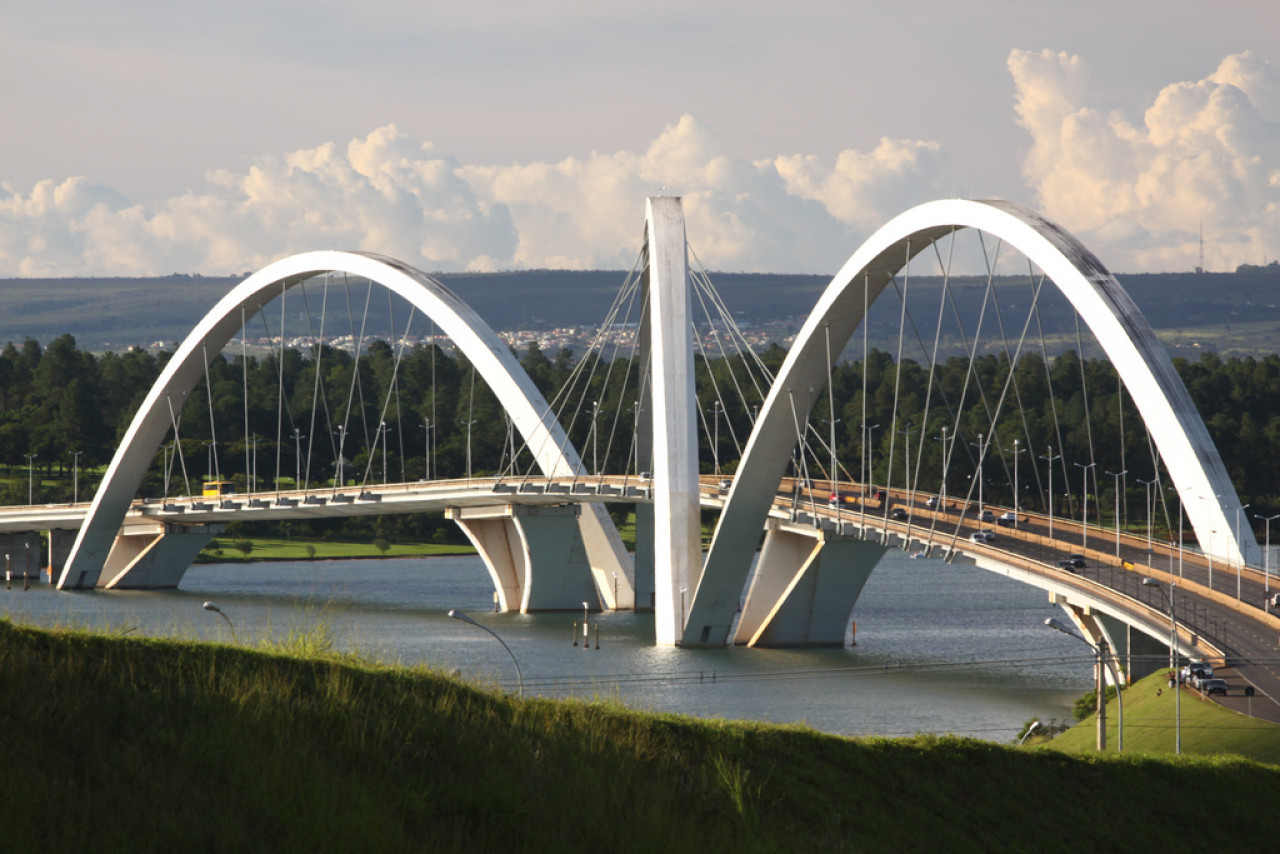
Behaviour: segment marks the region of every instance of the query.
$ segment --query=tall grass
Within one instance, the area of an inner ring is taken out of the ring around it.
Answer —
[[[0,849],[18,851],[372,851],[974,850],[1174,850],[1188,843],[1187,811],[1212,818],[1194,827],[1197,846],[1270,851],[1275,845],[1267,805],[1280,793],[1280,768],[1241,760],[1073,756],[1050,750],[1021,750],[963,738],[845,739],[794,727],[713,721],[627,711],[616,704],[525,700],[489,693],[428,670],[369,666],[319,649],[322,639],[300,638],[293,655],[180,641],[42,631],[0,621],[0,792],[7,807],[0,825]]]

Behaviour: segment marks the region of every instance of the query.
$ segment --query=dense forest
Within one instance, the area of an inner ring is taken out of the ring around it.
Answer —
[[[376,340],[362,357],[325,347],[318,357],[287,349],[280,358],[215,358],[203,382],[172,407],[179,443],[167,440],[141,490],[141,495],[186,494],[206,478],[231,480],[243,491],[255,466],[258,486],[333,483],[341,446],[345,482],[417,480],[429,472],[434,479],[496,472],[511,467],[508,425],[500,405],[464,359],[428,345],[398,355],[388,343]],[[907,359],[898,371],[891,356],[873,349],[865,362],[847,361],[834,371],[836,451],[845,479],[858,477],[864,438],[874,464],[873,483],[904,483],[910,443],[910,476],[922,489],[937,490],[947,452],[947,492],[958,496],[970,491],[980,442],[986,444],[983,483],[987,500],[1009,503],[1015,477],[1026,507],[1043,507],[1048,497],[1048,457],[1054,457],[1055,512],[1078,512],[1084,466],[1093,464],[1090,516],[1113,517],[1117,484],[1125,494],[1120,509],[1135,525],[1145,512],[1149,481],[1167,474],[1156,467],[1148,434],[1109,362],[1065,353],[1050,360],[1025,354],[1011,373],[1007,357],[951,358],[932,370]],[[0,461],[9,473],[0,502],[57,502],[88,498],[132,417],[169,357],[142,351],[91,355],[65,334],[43,349],[34,339],[0,351]],[[1280,502],[1275,485],[1280,468],[1280,356],[1222,359],[1208,352],[1194,361],[1174,361],[1250,514],[1269,515]],[[567,350],[549,356],[532,347],[517,356],[548,402],[573,381],[569,397],[587,402],[576,415],[561,416],[587,466],[615,472],[634,467],[635,374],[626,363],[575,372],[576,358]],[[760,398],[746,377],[741,356],[697,363],[703,467],[732,471]],[[440,519],[381,517],[374,521],[297,523],[317,533],[344,531],[403,538],[453,538]],[[825,479],[829,453],[811,437],[803,474]],[[825,438],[831,426],[827,392],[817,389],[813,431]],[[1177,510],[1173,497],[1152,503],[1160,526]],[[786,353],[775,345],[763,354],[764,363],[776,371]],[[744,393],[737,399],[717,392],[738,386]],[[516,468],[527,469],[529,455],[521,452]],[[719,436],[718,452],[713,455],[708,434]]]

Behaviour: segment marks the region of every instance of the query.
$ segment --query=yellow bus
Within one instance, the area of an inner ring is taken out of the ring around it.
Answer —
[[[229,481],[207,481],[203,483],[202,496],[207,497],[216,497],[224,495],[229,495],[235,492],[233,483]]]

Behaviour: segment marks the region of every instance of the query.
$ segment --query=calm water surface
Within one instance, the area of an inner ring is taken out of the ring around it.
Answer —
[[[891,550],[870,578],[853,615],[857,625],[856,646],[831,650],[679,650],[653,647],[653,615],[623,613],[591,615],[599,627],[600,647],[573,646],[576,614],[492,614],[492,585],[478,557],[208,565],[192,567],[177,592],[57,592],[46,586],[0,591],[0,615],[23,622],[230,641],[227,623],[200,605],[213,599],[232,620],[239,641],[286,637],[291,631],[328,632],[338,648],[388,662],[456,670],[469,679],[515,689],[514,667],[502,647],[485,632],[446,617],[450,607],[465,611],[501,635],[521,663],[527,692],[548,696],[610,697],[636,708],[720,717],[803,723],[831,733],[894,736],[920,732],[961,734],[998,741],[1010,741],[1027,718],[1069,719],[1072,701],[1091,686],[1091,655],[1086,647],[1043,626],[1046,617],[1059,615],[1043,592],[971,566],[914,559]]]

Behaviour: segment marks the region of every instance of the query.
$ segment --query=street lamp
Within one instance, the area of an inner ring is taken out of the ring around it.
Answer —
[[[238,640],[232,622],[229,618],[217,605],[210,601],[205,601],[202,606],[204,610],[219,614],[226,622],[229,627],[233,638],[233,642],[238,645]]]
[[[949,465],[950,451],[953,447],[954,443],[954,436],[950,436],[951,446],[948,445],[948,427],[944,425],[941,429],[942,436],[934,438],[942,443],[942,475],[940,503],[939,508],[945,508],[947,496],[947,474],[949,470]]]
[[[1183,580],[1183,563],[1184,553],[1183,530],[1183,522],[1184,510],[1181,495],[1175,486],[1166,488],[1170,491],[1174,492],[1178,500],[1178,574],[1179,580]]]
[[[911,422],[907,422],[904,428],[899,431],[904,437],[905,486],[907,504],[909,509],[912,505],[912,486],[910,472],[911,449],[910,446],[910,436],[913,432],[917,432],[919,428],[913,427]]]
[[[472,427],[476,422],[474,419],[463,422],[467,428],[465,449],[466,453],[466,477],[469,481],[472,476],[472,445],[471,441],[472,435]]]
[[[719,429],[720,413],[724,410],[721,403],[718,399],[713,402],[713,417],[714,421],[712,446],[713,454],[713,470],[716,477],[718,478],[720,474],[719,447]]]
[[[1149,557],[1152,553],[1152,516],[1153,508],[1152,487],[1160,482],[1157,477],[1150,480],[1137,479],[1144,487],[1146,503],[1147,531],[1147,546],[1146,551]],[[1150,562],[1150,556],[1147,561]]]
[[[1013,454],[1014,466],[1014,500],[1013,504],[1014,518],[1014,524],[1017,525],[1020,508],[1019,481],[1018,473],[1019,459],[1019,455],[1028,449],[1020,448],[1020,439],[1016,438],[1013,441],[1013,448],[1007,451]]]
[[[1088,506],[1088,473],[1090,469],[1096,466],[1096,462],[1092,462],[1086,465],[1077,462],[1073,464],[1082,469],[1083,485],[1082,502],[1083,506],[1082,515],[1082,550],[1087,548],[1087,528]]]
[[[1050,444],[1047,448],[1047,455],[1041,455],[1039,458],[1048,462],[1048,536],[1051,541],[1053,538],[1053,474],[1054,462],[1061,458],[1061,454],[1055,455]]]
[[[978,455],[976,475],[978,479],[979,497],[979,520],[981,520],[985,508],[983,494],[983,468],[985,453],[984,434],[979,432],[977,443],[970,443],[970,445],[978,448]]]
[[[1213,590],[1212,577],[1213,579],[1213,547],[1212,538],[1216,530],[1211,528],[1209,534],[1208,548],[1201,548],[1207,560],[1208,578],[1208,586],[1211,591]],[[1215,495],[1211,498],[1202,495],[1197,497],[1201,500],[1207,501],[1221,499],[1222,495]]]
[[[1235,521],[1235,549],[1240,552],[1241,558],[1237,563],[1237,602],[1241,601],[1242,597],[1242,580],[1243,550],[1241,546],[1240,531],[1240,522],[1241,512],[1249,508],[1252,504],[1246,504],[1236,508]]]
[[[344,485],[344,461],[346,425],[340,425],[337,431],[339,437],[338,450],[338,457],[336,467],[336,476],[335,489]]]
[[[28,462],[29,483],[28,498],[28,505],[33,504],[33,460],[39,455],[35,454],[26,454],[25,456]]]
[[[1170,668],[1173,674],[1173,688],[1175,692],[1175,754],[1181,754],[1181,725],[1180,704],[1181,688],[1178,665],[1176,620],[1173,597],[1177,585],[1171,585],[1167,593],[1159,581],[1152,578],[1143,578],[1142,584],[1159,590],[1167,603],[1170,620]]]
[[[831,488],[832,494],[838,494],[839,490],[838,461],[836,447],[836,426],[841,420],[834,417],[828,420],[829,428],[830,470]],[[837,496],[837,509],[839,506],[839,499]]]
[[[479,623],[461,611],[452,609],[448,612],[448,616],[479,628],[491,634],[503,647],[508,653],[516,669],[518,681],[518,697],[522,697],[523,689],[523,681],[521,669],[513,653],[509,647],[496,632]]]
[[[1255,514],[1254,518],[1264,521],[1265,525],[1264,575],[1265,582],[1265,591],[1269,599],[1269,586],[1270,540],[1269,527],[1271,521],[1280,518],[1280,514],[1265,517]]]
[[[1040,722],[1038,719],[1032,721],[1023,735],[1018,742],[1018,746],[1022,746],[1025,741],[1032,733],[1036,729],[1040,726]]]
[[[1115,477],[1115,484],[1113,502],[1115,533],[1115,550],[1117,561],[1120,557],[1120,535],[1121,515],[1120,504],[1121,500],[1120,491],[1120,478],[1128,473],[1128,469],[1120,472],[1107,472],[1104,474]]]
[[[379,430],[382,440],[382,456],[383,482],[384,486],[388,483],[387,451],[387,425],[385,421],[380,421]]]
[[[302,489],[301,472],[301,439],[306,437],[300,431],[299,427],[294,429],[295,439],[295,489]]]
[[[73,456],[73,503],[78,503],[78,458],[84,451],[69,451]]]
[[[592,401],[592,409],[591,422],[593,475],[599,475],[598,456],[598,433],[597,429],[599,406],[599,401]]]
[[[422,480],[431,480],[431,419],[422,419]]]
[[[1044,624],[1075,639],[1090,647],[1097,657],[1096,678],[1096,685],[1098,713],[1096,750],[1106,751],[1106,697],[1105,692],[1106,682],[1103,667],[1110,671],[1112,679],[1117,688],[1117,698],[1119,710],[1117,752],[1123,752],[1123,711],[1122,686],[1110,659],[1107,641],[1103,637],[1096,646],[1055,618],[1047,618]]]
[[[873,440],[874,436],[873,431],[880,428],[880,424],[870,425],[862,424],[861,429],[863,433],[863,447],[865,459],[865,476],[863,479],[864,490],[873,488]]]

